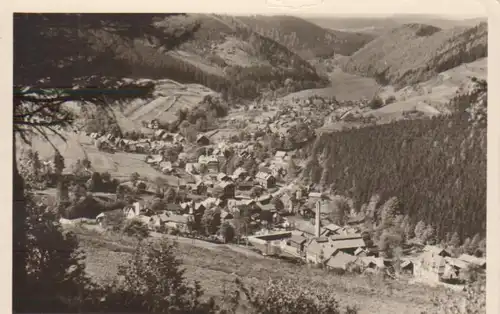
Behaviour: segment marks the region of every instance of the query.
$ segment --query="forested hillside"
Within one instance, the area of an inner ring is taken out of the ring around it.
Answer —
[[[462,239],[473,236],[478,233],[484,236],[486,231],[486,138],[485,112],[477,113],[477,106],[483,106],[486,96],[482,91],[457,97],[453,101],[458,113],[428,119],[410,120],[323,135],[318,138],[312,151],[312,156],[304,170],[306,180],[326,187],[330,187],[339,193],[349,194],[355,201],[358,207],[368,202],[373,195],[378,194],[384,199],[395,196],[400,200],[400,212],[409,215],[414,225],[421,220],[435,227],[439,238],[444,239],[445,235],[457,232]],[[477,118],[484,122],[477,124]],[[467,112],[472,113],[473,121]]]
[[[326,29],[315,24],[300,18],[291,16],[243,16],[237,18],[257,32],[278,42],[290,49],[296,52],[305,58],[310,59],[316,57],[331,57],[335,54],[346,55],[350,55],[372,40],[375,36],[368,34],[356,32],[348,32]]]
[[[303,59],[280,44],[251,30],[247,27],[223,21],[215,16],[203,15],[192,15],[179,18],[178,25],[197,23],[199,26],[193,38],[176,49],[168,52],[158,49],[147,38],[130,41],[105,29],[83,34],[92,44],[97,51],[109,53],[109,61],[102,66],[120,69],[120,74],[135,78],[163,79],[167,78],[183,83],[196,83],[204,85],[218,92],[222,92],[224,96],[251,99],[259,96],[262,92],[284,88],[291,91],[326,86],[328,80],[319,76],[314,68]],[[232,58],[238,50],[242,52],[240,58]]]
[[[441,29],[434,26],[419,24],[406,24],[401,27],[392,30],[383,35],[378,37],[360,49],[344,62],[343,69],[348,72],[373,77],[385,85],[389,84],[399,88],[427,80],[441,72],[445,71],[466,62],[470,62],[487,56],[487,23],[481,23],[473,27],[456,27],[448,29]]]

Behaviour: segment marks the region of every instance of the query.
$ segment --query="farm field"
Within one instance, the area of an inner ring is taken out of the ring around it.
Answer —
[[[282,99],[287,100],[297,98],[307,98],[314,95],[322,97],[331,97],[335,96],[339,101],[349,101],[347,100],[355,101],[363,98],[370,99],[377,93],[380,88],[380,86],[374,79],[352,74],[346,73],[339,69],[336,69],[328,75],[332,85],[329,87],[318,89],[311,89],[289,94]]]
[[[112,177],[122,181],[129,179],[131,174],[137,172],[143,177],[153,180],[157,177],[161,177],[167,180],[170,185],[176,185],[178,181],[178,177],[162,174],[144,162],[144,159],[146,155],[122,152],[109,153],[98,150],[94,145],[91,138],[82,134],[66,133],[66,142],[55,136],[51,138],[52,143],[56,146],[65,160],[66,166],[68,170],[79,158],[81,160],[87,157],[91,162],[94,171],[103,172],[109,172]],[[51,159],[54,155],[54,148],[42,138],[34,138],[32,142],[32,149],[38,151],[41,159]],[[18,142],[18,148],[27,148],[27,145]]]

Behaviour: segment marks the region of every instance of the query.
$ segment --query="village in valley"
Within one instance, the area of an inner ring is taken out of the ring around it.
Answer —
[[[488,25],[482,18],[467,20],[423,17],[418,23],[403,15],[400,20],[343,18],[316,19],[291,16],[242,16],[193,14],[81,15],[20,14],[16,20],[17,62],[14,91],[14,263],[15,301],[18,312],[130,312],[228,314],[320,313],[337,314],[401,313],[420,314],[442,313],[467,303],[465,313],[480,313],[485,308],[486,250],[487,47]],[[36,50],[26,34],[40,36]],[[38,54],[38,50],[56,54],[52,59]],[[84,21],[90,30],[82,31]]]
[[[373,227],[368,233],[367,220],[373,220],[374,208],[355,211],[352,200],[335,193],[335,188],[327,189],[300,179],[299,173],[306,165],[308,155],[303,149],[317,134],[326,119],[341,121],[349,110],[335,100],[325,100],[317,97],[298,103],[302,107],[281,105],[267,111],[255,107],[238,110],[219,120],[220,128],[193,136],[189,134],[172,133],[162,128],[158,120],[147,121],[143,123],[150,132],[135,139],[121,137],[108,133],[88,133],[84,135],[100,153],[113,155],[122,152],[140,157],[143,163],[160,174],[155,178],[144,178],[137,172],[124,182],[112,180],[108,174],[93,173],[90,161],[82,158],[68,175],[76,181],[70,189],[73,204],[61,220],[64,226],[77,224],[105,230],[126,222],[130,230],[139,227],[147,230],[147,236],[168,235],[191,239],[200,243],[207,242],[236,246],[249,252],[257,252],[261,255],[322,268],[328,271],[366,275],[379,273],[389,278],[460,287],[467,282],[468,278],[485,272],[486,260],[462,250],[459,254],[439,245],[431,236],[425,236],[426,226],[417,226],[420,230],[402,230],[400,247],[378,247],[373,238]],[[92,192],[98,192],[104,181],[113,182],[117,192],[105,194],[116,200],[119,208],[97,212],[87,209],[100,202],[92,199]],[[259,109],[263,113],[248,119],[249,112]],[[43,164],[46,169],[54,167],[54,163],[50,161]],[[246,113],[243,120],[236,120],[240,112]],[[364,119],[357,110],[358,121]],[[325,114],[325,105],[332,111]],[[362,102],[357,108],[366,107]]]

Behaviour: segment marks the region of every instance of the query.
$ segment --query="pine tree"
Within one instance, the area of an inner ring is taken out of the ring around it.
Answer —
[[[414,228],[411,223],[410,218],[408,215],[405,215],[401,224],[401,227],[404,233],[405,239],[408,240],[414,237]]]
[[[479,248],[479,243],[481,240],[480,236],[479,234],[475,234],[471,241],[469,246],[468,249],[467,253],[471,255],[475,255],[476,252]]]
[[[426,229],[426,225],[425,224],[422,220],[418,222],[415,228],[415,231],[414,231],[416,238],[420,239],[418,240],[423,240],[424,233]]]
[[[470,238],[466,238],[463,243],[459,250],[461,254],[467,254],[468,250],[469,252],[469,248],[471,241],[471,239]]]
[[[435,244],[435,240],[436,235],[435,228],[430,224],[429,223],[423,233],[423,239],[424,243]]]
[[[459,248],[460,246],[460,240],[459,236],[457,232],[454,232],[452,236],[451,237],[450,241],[448,243],[451,247],[455,248]]]
[[[484,256],[486,253],[486,238],[482,238],[478,245],[479,253],[482,253],[479,255]]]

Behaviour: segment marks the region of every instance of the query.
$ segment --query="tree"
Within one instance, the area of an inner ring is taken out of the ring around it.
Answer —
[[[276,195],[271,201],[273,205],[274,205],[276,210],[279,212],[284,210],[284,205],[280,197]]]
[[[380,237],[378,246],[380,251],[384,254],[386,258],[390,258],[397,257],[400,252],[403,242],[403,238],[401,234],[387,230],[384,230]]]
[[[211,235],[215,234],[218,230],[221,221],[220,217],[220,213],[218,210],[210,209],[206,209],[202,217],[201,223],[207,235]]]
[[[467,254],[474,255],[476,254],[476,252],[479,248],[479,243],[481,240],[480,236],[477,232],[472,239],[468,248],[467,253]]]
[[[99,172],[93,172],[89,181],[88,180],[88,185],[87,187],[89,191],[93,192],[100,191],[103,185],[103,181],[101,176]]]
[[[454,232],[450,240],[449,245],[453,248],[459,248],[460,244],[460,240],[459,236],[457,232]]]
[[[139,240],[143,240],[149,236],[149,231],[148,226],[141,221],[142,220],[134,219],[128,219],[130,220],[126,220],[123,226],[122,231],[126,235],[138,238]]]
[[[411,218],[407,215],[405,215],[401,224],[401,227],[404,233],[404,236],[406,240],[412,239],[414,235],[414,230],[415,230],[414,226],[412,226],[410,219]]]
[[[64,106],[69,102],[86,105],[90,103],[106,107],[112,103],[123,100],[148,97],[152,95],[154,84],[148,83],[125,82],[119,77],[125,77],[129,69],[109,62],[114,54],[111,48],[115,42],[108,41],[109,46],[102,45],[99,49],[84,38],[104,29],[123,39],[123,43],[132,43],[132,39],[146,37],[167,49],[177,46],[192,35],[198,24],[193,27],[186,27],[177,33],[168,29],[168,22],[164,21],[163,25],[153,25],[154,14],[44,14],[20,13],[14,15],[14,116],[13,167],[14,171],[13,220],[13,281],[14,311],[21,311],[27,306],[27,300],[36,295],[29,292],[26,270],[27,260],[27,211],[24,196],[24,182],[18,171],[16,153],[16,142],[20,140],[30,144],[32,136],[40,136],[51,143],[50,136],[65,137],[59,130],[73,126],[74,114]],[[55,168],[57,177],[61,176],[64,165],[58,162],[59,153],[56,148]],[[54,311],[67,312],[67,308],[62,306]],[[48,277],[46,283],[53,282]],[[174,15],[163,15],[168,18]],[[40,311],[34,308],[33,312]],[[123,93],[118,90],[127,91]]]
[[[435,228],[430,224],[429,223],[423,233],[422,238],[423,241],[428,243],[432,245],[435,244],[436,240],[436,235]]]
[[[369,107],[374,110],[377,109],[381,108],[384,104],[383,100],[377,95],[375,95],[369,103]]]
[[[26,195],[26,209],[28,216],[26,222],[28,227],[26,249],[26,266],[27,284],[24,293],[28,298],[17,308],[23,312],[57,312],[64,308],[67,313],[78,309],[75,305],[81,295],[82,288],[90,284],[90,279],[86,276],[85,267],[83,263],[85,257],[78,248],[78,241],[73,233],[63,232],[55,216],[43,206],[34,202],[29,191]],[[54,255],[54,248],[58,249]]]
[[[293,160],[294,159],[290,159],[287,166],[287,180],[290,181],[291,181],[296,178],[299,169]]]
[[[130,175],[130,180],[134,186],[135,186],[137,182],[140,178],[140,177],[139,173],[135,172]]]
[[[235,235],[235,231],[233,227],[230,223],[226,222],[225,222],[221,224],[220,229],[220,234],[223,238],[224,239],[224,243],[228,243],[232,241],[233,240]]]
[[[175,189],[171,187],[169,187],[166,191],[165,195],[164,196],[165,201],[168,203],[174,202],[176,198],[177,194]]]
[[[469,251],[469,247],[471,242],[471,239],[470,238],[466,238],[463,243],[461,247],[460,248],[460,252],[465,254]]]
[[[424,236],[425,229],[426,227],[425,222],[421,221],[419,221],[415,227],[415,232],[414,230],[415,235],[418,239],[423,240]]]
[[[203,293],[198,283],[190,284],[186,279],[184,275],[185,270],[181,266],[181,260],[175,256],[176,245],[167,241],[162,241],[154,245],[150,243],[142,243],[138,245],[133,257],[126,266],[120,266],[118,274],[125,279],[120,283],[115,283],[105,288],[108,293],[104,295],[104,300],[99,305],[99,309],[104,312],[124,312],[126,303],[126,311],[139,313],[171,313],[175,314],[188,313],[201,313],[206,314],[215,313],[216,306],[211,297],[208,301],[202,299]]]

